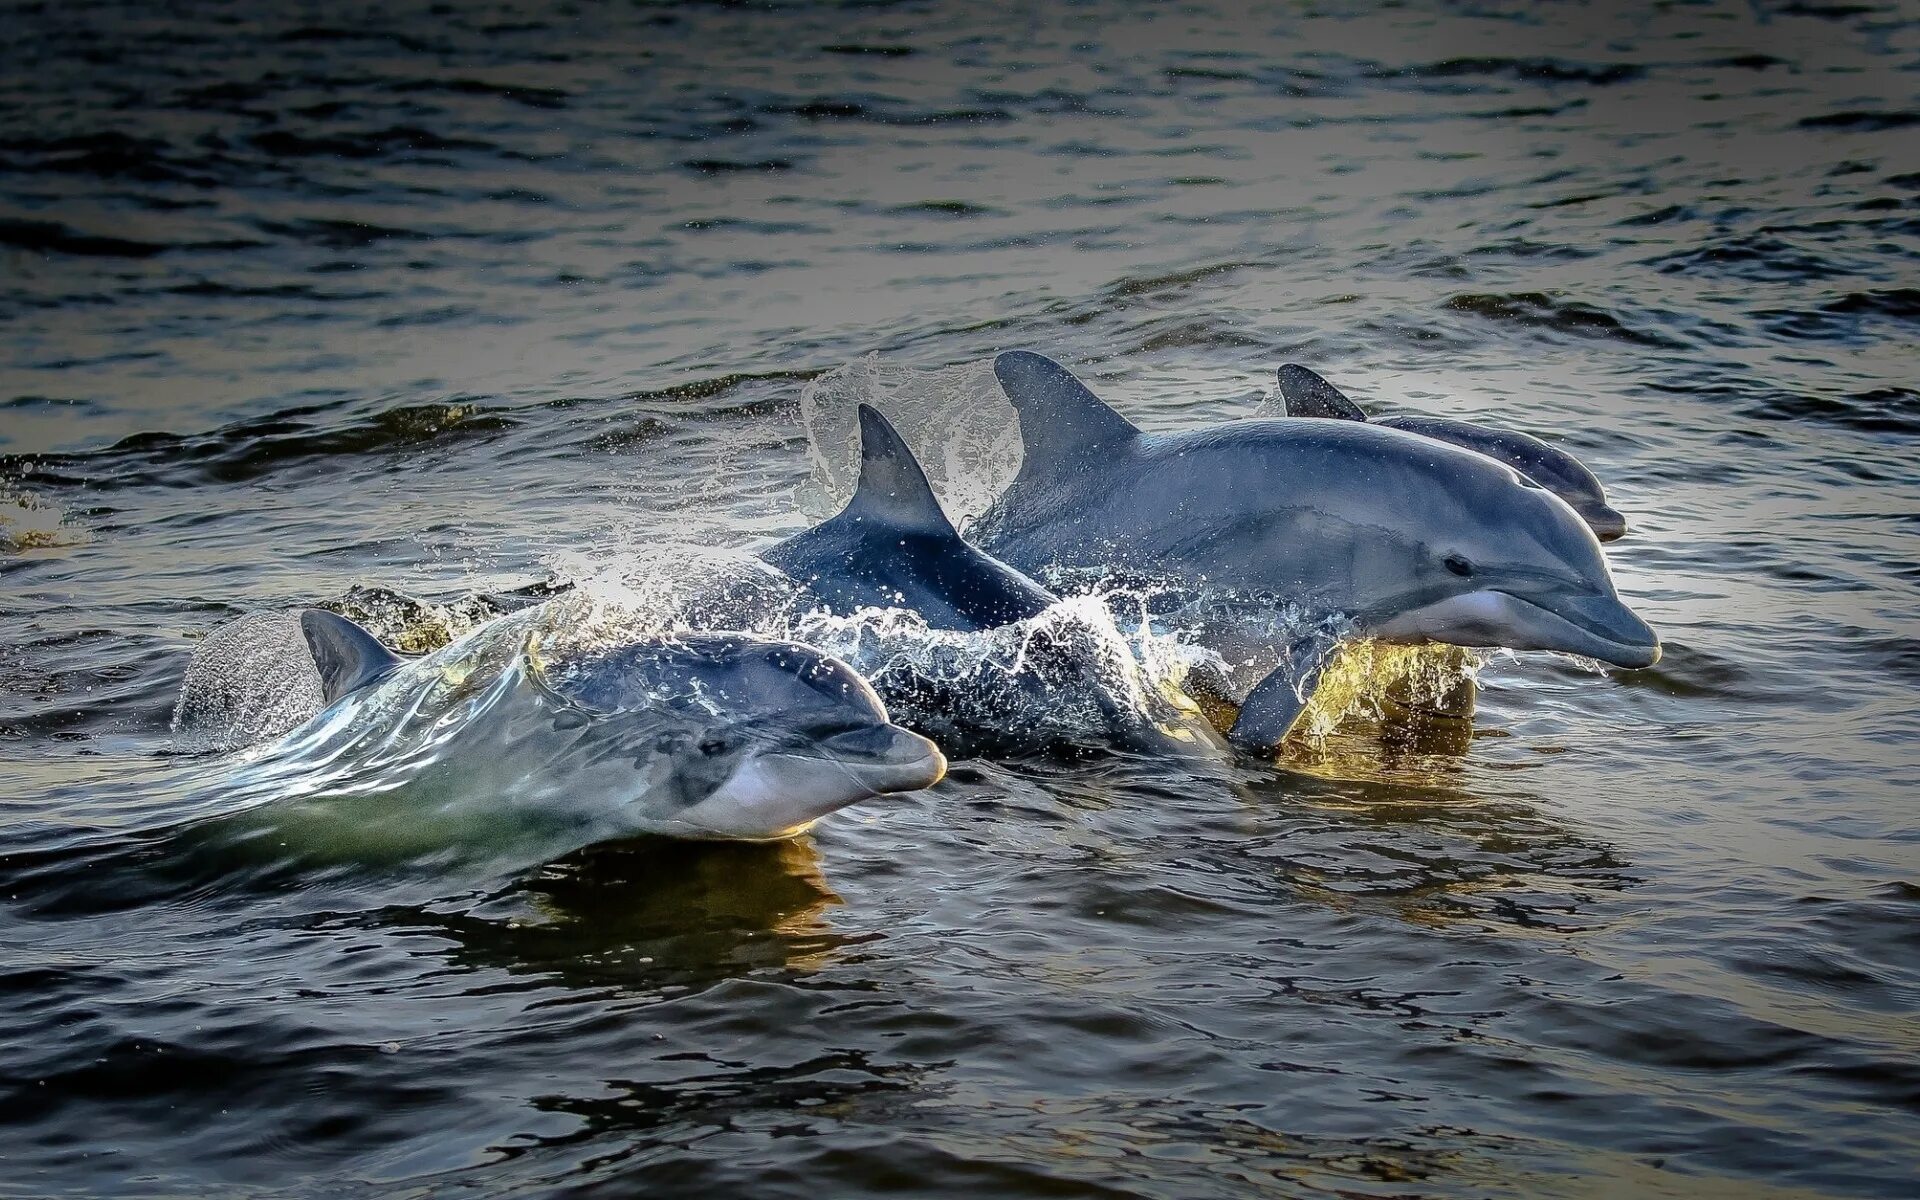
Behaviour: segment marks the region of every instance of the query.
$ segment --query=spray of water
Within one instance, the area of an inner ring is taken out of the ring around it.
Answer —
[[[913,611],[873,607],[841,616],[822,609],[782,575],[746,553],[659,542],[643,549],[570,553],[553,561],[554,571],[574,585],[548,624],[556,653],[577,653],[643,632],[669,634],[721,629],[812,645],[848,663],[874,684],[896,717],[956,749],[977,745],[1028,746],[1110,742],[1116,735],[1189,727],[1200,718],[1182,689],[1186,674],[1205,653],[1141,619],[1127,626],[1115,617],[1126,608],[1098,594],[1069,597],[1030,619],[980,633],[933,629]]]
[[[172,719],[177,748],[188,753],[231,750],[275,738],[295,729],[322,709],[321,680],[302,633],[297,612],[264,612],[244,615],[211,631],[195,648]]]
[[[14,553],[84,545],[88,539],[85,529],[72,523],[67,512],[35,495],[0,480],[0,553]]]
[[[986,509],[1019,471],[1022,454],[1017,415],[999,387],[987,360],[932,370],[886,361],[875,351],[813,379],[803,388],[799,408],[807,439],[811,473],[796,493],[799,508],[816,520],[831,516],[849,500],[858,476],[859,448],[857,406],[867,404],[886,416],[914,452],[950,518],[960,527]]]

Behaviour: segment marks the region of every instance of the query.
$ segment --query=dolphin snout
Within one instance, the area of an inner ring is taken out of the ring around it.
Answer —
[[[1566,605],[1560,615],[1569,619],[1585,637],[1573,639],[1577,643],[1563,648],[1621,668],[1638,669],[1652,666],[1659,661],[1662,652],[1658,636],[1651,626],[1616,597],[1608,596]]]
[[[930,740],[900,727],[888,724],[845,731],[824,739],[819,747],[876,792],[910,791],[931,786],[944,778],[948,763],[937,745]]]
[[[1623,514],[1608,506],[1604,505],[1582,511],[1581,515],[1600,542],[1611,542],[1622,538],[1628,531],[1628,524]]]

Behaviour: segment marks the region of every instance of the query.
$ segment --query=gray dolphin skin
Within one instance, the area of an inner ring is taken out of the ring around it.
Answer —
[[[781,571],[836,615],[847,616],[863,608],[901,608],[919,614],[932,629],[967,631],[992,629],[1041,614],[1058,599],[1030,578],[966,543],[944,514],[918,461],[881,413],[860,404],[861,468],[854,496],[839,514],[760,553],[762,560]]]
[[[236,771],[229,790],[273,798],[225,822],[229,842],[259,839],[339,856],[512,855],[533,864],[603,840],[646,834],[768,841],[797,834],[830,812],[863,799],[930,786],[944,776],[946,760],[932,742],[893,724],[871,688],[846,665],[810,647],[731,634],[637,637],[563,651],[552,644],[569,620],[546,605],[508,615],[421,659],[397,659],[363,629],[342,617],[312,609],[300,621],[321,676],[326,709]]]
[[[1445,418],[1415,415],[1371,419],[1362,408],[1320,375],[1302,366],[1287,363],[1278,370],[1279,389],[1289,417],[1369,422],[1457,445],[1501,461],[1570,504],[1603,543],[1619,539],[1628,531],[1625,517],[1608,504],[1602,484],[1576,457],[1526,433]]]
[[[1567,504],[1488,456],[1371,423],[1306,419],[1244,420],[1191,431],[1155,435],[1141,432],[1056,362],[1017,350],[997,357],[994,371],[1018,415],[1026,453],[1015,481],[969,531],[982,547],[1017,568],[1043,577],[1050,570],[1122,572],[1202,592],[1224,613],[1293,610],[1309,618],[1279,647],[1282,664],[1250,693],[1229,737],[1261,752],[1275,749],[1309,698],[1315,675],[1342,634],[1399,642],[1560,651],[1635,669],[1658,661],[1658,637],[1620,600],[1595,535]],[[1230,619],[1215,622],[1222,640],[1233,638]]]

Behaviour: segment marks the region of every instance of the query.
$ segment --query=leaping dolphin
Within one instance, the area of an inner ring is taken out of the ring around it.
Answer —
[[[408,661],[391,654],[363,628],[332,613],[309,609],[299,620],[321,678],[326,709],[239,768],[228,788],[267,801],[221,823],[229,841],[297,842],[314,853],[340,855],[517,854],[524,863],[539,862],[599,841],[650,833],[702,838],[769,840],[797,834],[830,812],[868,797],[929,787],[944,775],[945,759],[932,742],[893,724],[872,689],[846,665],[813,648],[731,634],[570,638],[573,618],[555,612],[565,599],[502,617],[429,655]]]
[[[1031,575],[1059,569],[1127,572],[1210,596],[1216,637],[1278,638],[1281,664],[1249,693],[1229,737],[1252,750],[1274,751],[1300,714],[1326,657],[1345,633],[1397,642],[1561,651],[1625,667],[1648,667],[1661,653],[1655,633],[1620,600],[1595,535],[1567,504],[1490,457],[1399,430],[1366,423],[1292,419],[1246,420],[1170,434],[1145,434],[1058,364],[1031,352],[1011,351],[996,358],[995,373],[1017,412],[1026,453],[1016,479],[969,531],[982,548]],[[1287,607],[1304,617],[1288,629],[1233,633],[1235,623]]]
[[[1372,419],[1361,407],[1323,377],[1303,366],[1288,363],[1278,370],[1279,389],[1288,416],[1368,422],[1457,445],[1501,461],[1566,501],[1583,519],[1603,543],[1619,539],[1627,532],[1626,518],[1608,503],[1602,484],[1578,458],[1525,433],[1440,417],[1417,415]]]

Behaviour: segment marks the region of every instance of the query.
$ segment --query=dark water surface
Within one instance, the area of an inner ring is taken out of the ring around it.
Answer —
[[[1453,6],[1369,15],[1219,2],[1177,5],[387,6],[7,4],[0,17],[0,1195],[1913,1196],[1920,1157],[1919,464],[1920,20],[1900,5]],[[1369,403],[1496,418],[1558,436],[1596,467],[1634,527],[1610,552],[1624,592],[1668,639],[1658,669],[1604,675],[1543,655],[1493,661],[1474,739],[1454,746],[1355,729],[1289,766],[964,762],[934,791],[855,807],[791,845],[607,847],[526,875],[215,868],[171,843],[198,760],[174,755],[168,721],[194,638],[226,616],[384,586],[444,601],[543,576],[558,553],[688,540],[740,545],[799,525],[804,380],[874,350],[903,365],[965,364],[1012,346],[1053,352],[1156,430],[1252,412],[1281,361],[1312,364]]]

